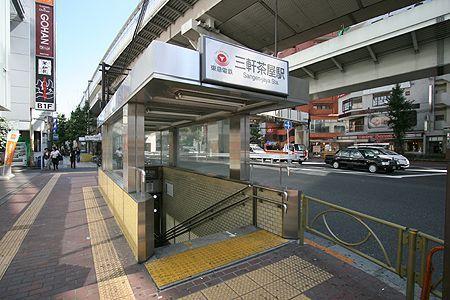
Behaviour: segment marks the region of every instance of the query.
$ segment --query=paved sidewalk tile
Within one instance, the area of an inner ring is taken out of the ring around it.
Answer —
[[[364,272],[310,245],[302,246],[293,243],[226,268],[220,269],[159,292],[142,263],[137,264],[129,247],[106,203],[99,193],[96,172],[62,172],[36,217],[26,225],[27,233],[0,282],[0,299],[94,299],[119,298],[119,293],[112,293],[102,298],[102,283],[127,284],[127,295],[139,299],[206,299],[404,299],[404,295]],[[54,173],[47,172],[31,179],[32,185],[11,196],[0,208],[0,240],[4,237],[36,198],[40,190],[47,184]],[[117,267],[115,271],[103,277],[101,269],[110,268],[110,263]],[[101,255],[101,264],[96,265],[96,255]]]

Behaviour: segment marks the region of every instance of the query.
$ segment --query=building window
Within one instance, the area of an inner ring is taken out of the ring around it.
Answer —
[[[331,106],[328,104],[315,104],[314,106],[313,104],[313,109],[320,110],[327,110],[331,109]]]
[[[350,110],[361,109],[362,109],[362,97],[356,97],[348,99],[342,102],[342,111],[345,112]]]
[[[325,120],[313,120],[311,124],[311,132],[318,133],[329,133],[330,131],[329,123]]]
[[[390,93],[375,93],[377,94],[373,94],[373,99],[372,106],[382,106],[387,105],[389,99]]]
[[[360,117],[355,119],[349,120],[349,132],[363,132],[364,130],[364,117]]]
[[[435,117],[435,121],[445,121],[445,115],[436,115]]]
[[[408,90],[405,91],[405,96],[410,96],[410,91]]]

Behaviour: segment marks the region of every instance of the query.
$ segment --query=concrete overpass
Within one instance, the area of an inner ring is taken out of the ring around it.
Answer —
[[[309,78],[310,86],[310,93],[314,98],[318,98],[371,88],[410,80],[450,73],[450,0],[434,0],[382,19],[377,19],[361,26],[357,26],[343,35],[299,52],[285,58],[289,63],[291,75],[302,78]]]
[[[229,38],[245,46],[264,52],[274,52],[274,24],[275,0],[249,0],[245,1],[225,0],[154,0],[149,3],[142,20],[141,26],[136,30],[141,9],[140,4],[131,15],[101,60],[111,66],[106,87],[109,94],[114,94],[124,77],[122,73],[127,73],[126,69],[132,67],[136,60],[154,39],[191,48],[191,44],[181,33],[183,24],[191,20],[198,20],[200,26],[213,34],[219,33],[223,38]],[[341,1],[336,0],[330,1],[323,0],[307,1],[294,0],[290,1],[279,1],[278,51],[308,40],[336,30],[342,25],[349,26],[389,12],[419,2],[415,0],[347,0],[343,6]],[[83,96],[82,102],[89,102],[92,112],[96,115],[100,114],[101,82],[101,75],[97,67]]]

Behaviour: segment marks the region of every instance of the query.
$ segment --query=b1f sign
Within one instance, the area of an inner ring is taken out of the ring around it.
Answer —
[[[202,41],[202,81],[236,86],[251,90],[256,90],[272,94],[288,95],[288,62],[245,48],[231,44],[208,37],[204,37]]]

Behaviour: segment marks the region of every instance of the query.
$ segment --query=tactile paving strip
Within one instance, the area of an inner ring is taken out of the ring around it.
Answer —
[[[148,262],[145,265],[151,276],[158,287],[162,288],[218,268],[228,265],[232,263],[281,245],[288,241],[264,230],[260,230],[249,234],[190,250],[171,256],[166,257]]]
[[[256,270],[239,276],[182,298],[179,300],[191,300],[195,299],[202,300],[246,299],[252,300],[269,299],[279,299],[308,300],[309,298],[302,293],[323,283],[334,276],[300,257],[294,255]],[[296,272],[289,272],[289,275],[279,271],[283,269],[292,269],[295,268]],[[312,278],[304,274],[303,270],[309,270],[309,274]]]
[[[0,241],[0,280],[2,279],[5,273],[19,249],[35,220],[45,203],[50,193],[51,192],[60,176],[60,174],[55,174],[38,194],[32,202],[20,216],[9,231],[6,233]]]
[[[93,191],[91,187],[83,187],[83,193],[92,249],[94,265],[97,279],[100,299],[135,299],[133,292],[125,272],[113,244],[108,230]]]

